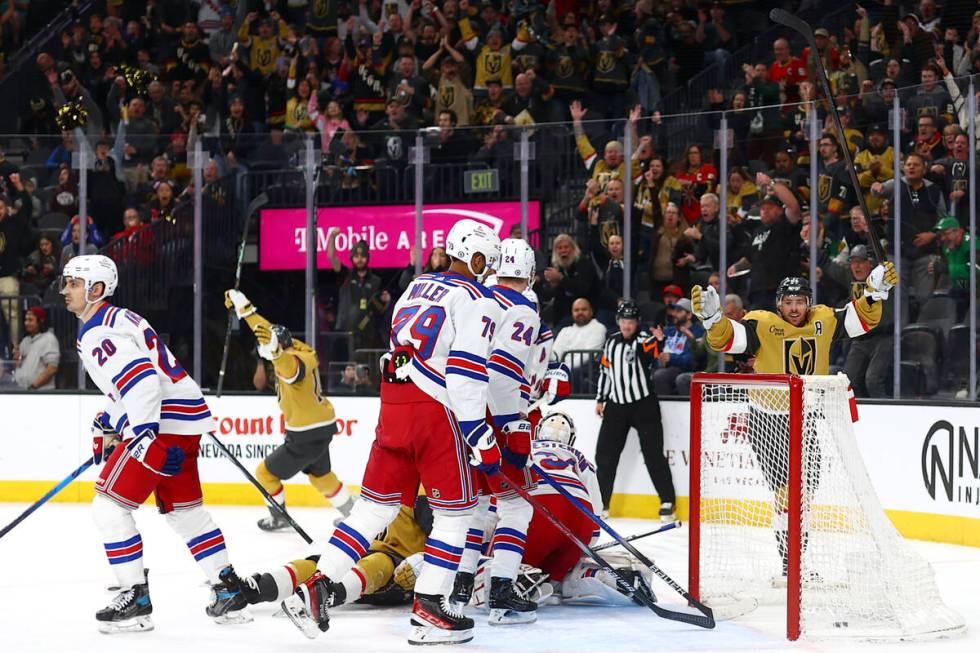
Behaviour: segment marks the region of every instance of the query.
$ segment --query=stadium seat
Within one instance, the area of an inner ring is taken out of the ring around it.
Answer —
[[[66,227],[70,219],[66,214],[59,212],[53,212],[43,215],[38,222],[38,228],[43,231],[57,231],[59,235]]]
[[[939,330],[945,339],[948,335],[956,320],[956,302],[946,293],[933,293],[922,306],[917,319],[917,323],[932,326]]]
[[[942,336],[934,327],[922,324],[912,324],[902,329],[901,346],[902,362],[918,362],[923,376],[923,381],[918,394],[923,395],[932,395],[938,392],[942,359]]]
[[[970,343],[969,324],[959,324],[952,327],[949,334],[947,349],[948,353],[944,375],[956,390],[968,384],[971,349],[973,350],[973,356],[977,355],[976,347],[971,348]]]

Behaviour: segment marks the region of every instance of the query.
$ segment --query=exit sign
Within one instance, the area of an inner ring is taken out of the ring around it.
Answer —
[[[482,193],[495,192],[499,191],[499,174],[497,169],[479,169],[477,170],[469,170],[464,172],[464,193]]]

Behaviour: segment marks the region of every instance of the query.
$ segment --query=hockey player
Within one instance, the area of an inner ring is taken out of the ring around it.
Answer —
[[[322,396],[317,353],[312,347],[294,338],[284,326],[272,324],[258,312],[243,292],[233,289],[225,292],[226,308],[234,308],[239,319],[244,319],[256,335],[259,355],[272,363],[276,376],[276,387],[280,409],[284,415],[286,432],[284,443],[272,451],[259,465],[255,473],[257,479],[279,505],[285,505],[285,493],[282,481],[291,478],[301,471],[307,475],[311,484],[344,516],[349,514],[352,503],[351,497],[332,469],[329,446],[337,429],[334,409],[330,401]],[[258,521],[258,528],[268,531],[282,530],[291,527],[280,513],[270,507],[270,516]]]
[[[523,561],[527,576],[533,578],[533,568],[540,569],[551,581],[553,588],[544,588],[543,596],[554,595],[548,602],[596,602],[628,605],[633,601],[619,590],[615,576],[588,558],[541,512],[535,511],[529,527]],[[533,461],[586,506],[591,506],[593,511],[601,510],[602,502],[594,465],[574,447],[575,429],[572,419],[564,413],[553,412],[542,419],[536,430],[532,446]],[[537,479],[530,493],[577,536],[582,542],[594,544],[600,535],[592,521],[543,479]],[[649,570],[645,575],[635,569],[630,558],[607,556],[608,560],[632,581],[634,585],[652,596],[649,586]],[[473,602],[478,606],[486,602],[486,565],[481,565],[476,577]],[[519,585],[530,587],[523,579]]]
[[[501,309],[490,292],[479,282],[500,258],[500,239],[490,228],[471,220],[461,220],[451,228],[446,240],[446,252],[452,261],[448,272],[421,275],[410,284],[394,308],[390,351],[385,357],[378,427],[363,479],[361,495],[329,541],[318,565],[320,570],[282,604],[287,613],[300,627],[312,620],[322,632],[327,629],[331,580],[340,578],[368,551],[370,540],[397,517],[401,503],[413,500],[421,480],[434,514],[433,527],[424,547],[424,565],[416,583],[409,642],[415,644],[457,643],[472,640],[473,621],[451,607],[448,598],[466,539],[466,532],[477,504],[469,464],[486,473],[497,473],[501,455],[487,417],[487,361]]]
[[[107,398],[105,409],[96,416],[93,426],[93,458],[96,464],[107,461],[97,482],[92,514],[104,541],[105,553],[122,591],[95,616],[103,633],[152,630],[152,606],[142,560],[142,540],[132,513],[152,494],[169,524],[184,541],[212,585],[212,599],[205,612],[219,623],[251,621],[243,595],[222,580],[233,573],[222,533],[203,506],[197,463],[200,435],[213,430],[213,419],[199,388],[145,320],[131,311],[110,305],[107,300],[117,288],[118,278],[115,262],[103,255],[88,255],[72,258],[63,269],[60,289],[67,309],[82,320],[76,348],[87,373]]]
[[[706,341],[712,350],[755,357],[754,370],[760,373],[784,373],[802,375],[825,375],[829,373],[829,355],[833,341],[844,336],[855,337],[863,335],[878,325],[882,312],[882,304],[898,281],[893,263],[886,262],[877,266],[868,277],[864,295],[837,309],[824,305],[810,306],[811,289],[807,279],[795,277],[784,278],[777,288],[776,302],[778,313],[765,310],[750,311],[740,320],[732,320],[722,314],[719,297],[712,287],[693,286],[691,295],[693,311],[702,321],[707,331]],[[774,495],[774,513],[775,535],[785,577],[788,564],[787,516],[788,449],[762,434],[787,433],[789,429],[788,393],[749,391],[749,412],[744,428],[768,484]],[[820,479],[820,450],[815,430],[815,415],[804,415],[803,445],[811,472],[805,474],[805,498],[811,497],[818,490]],[[808,537],[804,531],[802,545],[805,551]]]
[[[411,602],[416,576],[416,566],[420,567],[425,543],[433,524],[433,515],[425,496],[417,496],[413,507],[401,504],[398,515],[379,537],[373,540],[368,554],[361,558],[341,580],[330,584],[329,608],[356,602],[377,605],[399,605]],[[235,583],[250,604],[282,601],[290,596],[298,586],[315,574],[320,555],[314,555],[306,558],[294,560],[275,570],[235,579]],[[314,639],[320,632],[316,623],[311,620],[305,620],[301,623],[304,634]]]
[[[504,461],[501,470],[507,479],[480,477],[476,478],[481,492],[480,502],[467,533],[466,544],[456,577],[452,598],[455,604],[462,606],[469,602],[485,533],[491,492],[496,496],[497,520],[490,546],[493,562],[489,596],[490,624],[530,623],[535,620],[536,604],[517,595],[513,587],[527,539],[527,528],[532,516],[531,506],[508,483],[516,483],[529,490],[532,476],[527,468],[531,444],[531,428],[527,418],[530,389],[526,375],[540,330],[537,308],[524,294],[535,269],[534,252],[524,240],[507,238],[501,244],[501,258],[496,270],[496,284],[490,288],[503,310],[493,341],[493,347],[487,362],[490,389],[489,406]]]

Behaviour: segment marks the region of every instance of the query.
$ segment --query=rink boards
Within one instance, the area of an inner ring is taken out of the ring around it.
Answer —
[[[855,426],[858,445],[874,486],[889,516],[905,536],[980,547],[980,409],[959,406],[882,404],[860,404],[860,420]],[[89,424],[104,400],[99,395],[15,395],[0,395],[0,412],[5,418],[3,444],[0,448],[0,501],[34,501],[90,455]],[[263,457],[283,440],[283,425],[274,396],[226,396],[208,399],[219,437],[249,469],[254,469]],[[376,429],[378,398],[333,398],[340,430],[330,448],[335,471],[344,482],[358,486]],[[635,438],[631,436],[619,464],[612,514],[627,517],[654,517],[659,507]],[[261,497],[207,437],[202,439],[200,466],[206,501],[225,504],[260,504]],[[687,517],[689,405],[686,401],[663,400],[662,407],[666,451],[678,494],[678,514]],[[558,405],[576,422],[577,447],[592,458],[600,423],[591,400],[568,400]],[[300,474],[287,484],[287,498],[292,505],[327,505]],[[61,501],[88,501],[92,497],[96,470],[90,470],[56,497]],[[747,485],[738,489],[748,501],[767,501],[769,496],[767,488]],[[715,463],[730,466],[729,472],[737,482],[740,468],[755,462],[734,455]]]

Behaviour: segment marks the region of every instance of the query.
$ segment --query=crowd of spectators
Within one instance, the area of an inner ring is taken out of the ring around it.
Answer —
[[[384,184],[362,171],[405,170],[417,128],[431,127],[430,164],[478,163],[513,170],[513,125],[537,131],[539,143],[565,150],[586,179],[576,214],[560,234],[542,240],[536,289],[547,319],[569,351],[592,348],[602,329],[615,331],[614,314],[627,282],[643,306],[644,320],[670,343],[654,380],[659,391],[683,390],[687,373],[715,365],[681,300],[695,283],[717,285],[724,274],[733,311],[772,307],[775,286],[785,276],[806,273],[811,217],[820,234],[818,294],[825,303],[845,302],[857,277],[849,258],[869,229],[846,172],[842,147],[855,159],[865,204],[888,224],[895,183],[900,184],[904,291],[914,314],[938,290],[952,294],[961,320],[967,303],[962,264],[971,241],[963,233],[968,211],[967,78],[980,72],[980,15],[973,2],[884,0],[855,8],[849,22],[815,31],[819,58],[830,79],[834,98],[823,98],[807,51],[785,38],[773,38],[771,52],[730,75],[734,53],[766,29],[769,4],[731,0],[522,0],[178,1],[135,3],[107,0],[60,35],[60,44],[36,58],[36,79],[20,130],[44,156],[29,172],[0,159],[0,225],[7,245],[0,254],[0,295],[44,294],[63,263],[79,248],[78,173],[71,167],[77,132],[59,132],[54,115],[67,102],[82,102],[89,116],[83,132],[93,147],[95,165],[88,172],[88,248],[116,242],[116,254],[135,261],[153,258],[154,240],[146,225],[173,218],[174,207],[192,191],[188,153],[199,140],[210,154],[204,181],[261,168],[290,166],[291,143],[313,136],[324,155],[326,177],[345,189]],[[321,307],[329,329],[354,332],[356,348],[374,348],[385,341],[386,314],[412,273],[369,269],[367,245],[355,249],[349,268],[332,255],[333,282]],[[727,204],[720,197],[718,140],[699,143],[660,111],[664,95],[684,86],[707,67],[715,72],[715,86],[702,101],[704,127],[716,131],[724,108],[729,126]],[[819,188],[809,188],[810,120],[818,122]],[[900,142],[893,144],[889,110],[897,93],[903,105]],[[42,217],[53,212],[69,217],[59,233],[39,228]],[[835,102],[845,129],[844,143],[837,141],[826,102]],[[21,316],[5,306],[3,314],[16,343]],[[446,257],[434,251],[425,267],[438,270]],[[459,175],[428,180],[427,197],[433,183],[459,183]],[[623,142],[627,132],[633,145],[628,171]],[[795,11],[821,2],[780,2]],[[892,179],[894,159],[900,158],[903,179]],[[722,240],[729,268],[720,270]]]

